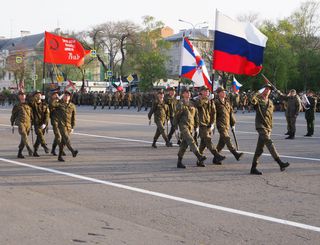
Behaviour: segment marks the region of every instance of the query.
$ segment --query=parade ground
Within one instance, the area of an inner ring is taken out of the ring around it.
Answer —
[[[284,172],[280,172],[278,165],[271,157],[266,148],[258,169],[263,172],[263,176],[254,176],[249,173],[258,135],[255,130],[254,121],[255,113],[237,113],[236,134],[240,150],[246,154],[238,163],[225,147],[223,154],[228,156],[221,166],[212,165],[212,155],[205,151],[207,158],[205,168],[196,167],[196,158],[188,149],[182,162],[188,167],[184,169],[176,169],[178,146],[167,148],[160,139],[156,150],[151,147],[153,136],[156,128],[153,122],[149,127],[146,111],[138,112],[134,109],[113,110],[81,106],[77,108],[76,127],[72,136],[72,145],[80,151],[77,158],[73,158],[68,150],[64,162],[58,162],[56,157],[39,150],[40,158],[29,157],[24,150],[25,159],[17,159],[17,146],[20,141],[17,127],[12,135],[10,123],[11,107],[0,107],[0,244],[10,245],[93,244],[200,244],[319,244],[320,238],[320,115],[316,114],[315,133],[314,137],[303,137],[306,132],[306,123],[302,112],[297,120],[297,131],[295,140],[285,140],[286,124],[284,112],[275,112],[272,138],[282,160],[290,162],[290,167]],[[46,138],[50,149],[53,141],[51,126]],[[218,140],[217,131],[213,138],[215,145]],[[177,142],[173,136],[173,143]]]

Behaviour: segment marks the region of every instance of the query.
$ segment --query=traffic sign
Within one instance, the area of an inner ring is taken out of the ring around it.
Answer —
[[[131,74],[127,77],[127,81],[130,83],[134,80],[133,76]]]
[[[32,79],[35,80],[39,79],[38,78],[38,76],[39,75],[36,74],[32,75]]]
[[[97,55],[96,50],[90,50],[90,56],[94,58],[98,56]]]
[[[112,70],[108,70],[106,74],[105,72],[105,79],[111,78],[113,75]]]
[[[23,58],[20,56],[16,56],[16,63],[18,64],[22,63]]]

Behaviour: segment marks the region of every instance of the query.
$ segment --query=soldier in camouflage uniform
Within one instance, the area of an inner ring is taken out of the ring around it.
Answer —
[[[235,148],[231,142],[231,137],[230,139],[229,133],[230,125],[234,131],[235,123],[235,118],[233,113],[233,109],[229,102],[226,99],[226,95],[225,90],[221,87],[219,87],[216,91],[218,95],[218,97],[215,101],[216,111],[216,125],[220,135],[217,147],[217,151],[220,152],[224,147],[226,145],[231,153],[232,153],[238,162],[243,154],[242,152],[237,152]],[[221,162],[213,162],[214,164],[221,165]]]
[[[61,136],[61,141],[59,145],[59,150],[58,161],[64,162],[64,159],[62,158],[63,154],[63,150],[64,146],[68,146],[67,147],[71,152],[73,157],[76,157],[78,153],[78,150],[74,150],[72,146],[71,147],[70,134],[72,133],[75,126],[75,122],[76,108],[74,104],[70,102],[71,97],[71,93],[67,91],[65,91],[63,98],[61,101],[55,101],[52,105],[53,107],[57,109],[58,120],[59,124],[58,125]]]
[[[177,105],[177,109],[176,114],[174,120],[174,124],[177,131],[179,127],[179,134],[177,135],[181,135],[182,141],[180,145],[178,156],[177,168],[187,168],[182,162],[183,157],[189,145],[191,150],[196,156],[198,160],[197,162],[197,166],[201,167],[205,166],[204,162],[207,158],[205,156],[201,155],[192,135],[192,130],[198,130],[199,123],[198,112],[193,103],[190,99],[191,95],[190,91],[186,87],[182,91],[182,98]]]
[[[285,94],[280,93],[280,97],[285,101],[287,106],[285,116],[286,114],[287,124],[287,131],[286,135],[288,135],[289,136],[285,138],[287,139],[294,139],[295,137],[296,125],[295,127],[296,122],[296,118],[297,118],[301,108],[300,109],[301,104],[299,96],[296,94],[296,90],[292,89],[291,89],[288,95],[283,95]]]
[[[61,136],[58,125],[59,121],[58,113],[57,108],[54,107],[53,104],[59,101],[59,97],[58,92],[53,92],[51,96],[51,99],[49,103],[50,116],[51,122],[52,127],[54,135],[54,140],[52,146],[51,154],[55,156],[57,155],[55,151],[56,147],[59,146],[59,145],[61,141]]]
[[[307,122],[307,134],[304,136],[309,137],[310,137],[313,135],[314,131],[315,111],[316,112],[317,99],[314,95],[313,91],[309,90],[306,95],[309,102],[309,103],[310,104],[306,105],[305,118]]]
[[[133,96],[131,92],[129,91],[126,95],[126,97],[128,109],[130,109],[133,98]]]
[[[264,146],[266,145],[274,160],[279,164],[281,172],[285,170],[285,168],[289,166],[289,163],[282,162],[270,137],[271,136],[273,115],[274,107],[273,103],[269,97],[272,88],[270,85],[266,85],[264,91],[259,95],[256,94],[252,96],[251,102],[254,107],[256,111],[255,124],[256,129],[259,135],[259,136],[253,160],[251,169],[250,174],[257,175],[263,174],[257,169],[258,161],[259,157],[262,155]]]
[[[93,94],[93,102],[94,110],[96,110],[98,101],[98,93],[95,91]]]
[[[165,102],[168,106],[169,110],[169,115],[171,127],[168,136],[169,141],[171,141],[171,139],[175,131],[174,120],[175,115],[176,111],[176,107],[178,102],[175,96],[175,88],[173,87],[168,88],[169,92],[165,98]]]
[[[26,99],[26,95],[21,91],[18,93],[19,103],[14,106],[12,111],[11,120],[10,118],[13,133],[14,131],[14,125],[18,125],[19,134],[21,135],[21,139],[20,143],[18,147],[18,153],[17,157],[20,158],[24,158],[22,152],[25,146],[27,148],[29,156],[32,156],[33,153],[30,146],[29,145],[28,140],[28,136],[30,132],[31,127],[33,118],[32,109],[26,102],[25,99]]]
[[[142,101],[143,103],[142,99],[142,95],[140,91],[139,90],[136,94],[136,103],[138,108],[138,112],[141,111],[142,105]]]
[[[47,126],[48,128],[49,118],[49,108],[47,104],[43,101],[42,102],[43,97],[40,91],[36,91],[33,96],[33,100],[31,103],[31,105],[33,113],[33,121],[34,125],[35,133],[37,136],[36,141],[34,145],[34,151],[33,156],[38,157],[39,157],[38,153],[37,153],[40,143],[41,145],[45,151],[45,153],[49,153],[49,150],[46,144],[44,136]]]
[[[206,86],[202,86],[200,90],[199,98],[195,102],[196,108],[198,109],[199,121],[199,130],[200,142],[199,151],[201,155],[207,147],[214,157],[213,162],[220,162],[225,159],[225,156],[220,155],[216,149],[212,142],[211,136],[213,132],[216,119],[216,108],[214,103],[213,98],[209,98],[209,90]]]
[[[119,100],[120,94],[119,96],[119,91],[116,91],[113,96],[114,108],[115,110],[119,108]]]
[[[152,106],[148,114],[149,124],[151,124],[151,118],[154,113],[154,121],[157,127],[154,137],[152,145],[153,148],[157,148],[156,143],[160,135],[162,135],[163,139],[165,140],[167,148],[168,147],[172,147],[172,143],[169,140],[165,131],[165,130],[164,126],[167,121],[168,123],[169,115],[169,110],[167,105],[165,104],[164,99],[164,93],[162,90],[157,93],[157,99],[154,101]]]
[[[112,96],[113,98],[112,91],[108,91],[107,96],[107,102],[109,109],[111,109],[112,101]]]

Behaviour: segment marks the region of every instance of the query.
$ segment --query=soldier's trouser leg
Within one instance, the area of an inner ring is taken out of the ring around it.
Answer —
[[[314,133],[314,119],[307,119],[307,134],[309,135],[313,135]]]
[[[54,139],[51,152],[53,154],[55,154],[55,150],[58,145],[60,144],[61,140],[61,135],[57,124],[52,124],[52,126],[54,134]]]
[[[211,138],[211,133],[212,135],[210,128],[206,127],[200,127],[200,128],[199,132],[201,141],[200,140],[199,152],[202,154],[205,148],[209,148],[208,149],[215,157],[219,155],[220,155],[217,150],[215,146],[213,144]]]
[[[295,117],[291,117],[289,118],[290,130],[291,136],[294,136],[296,131],[296,126],[295,128],[296,122],[296,117],[294,116]]]
[[[62,139],[60,145],[62,147],[59,147],[59,155],[60,153],[60,148],[62,148],[62,150],[61,155],[63,152],[63,147],[65,144],[72,154],[73,157],[76,157],[78,153],[78,151],[73,149],[71,145],[70,137],[71,129],[68,129],[64,127],[59,127]]]
[[[290,131],[290,127],[289,120],[289,116],[287,115],[285,115],[287,124],[287,132],[289,135]]]
[[[28,137],[30,130],[30,128],[26,128],[25,126],[19,126],[18,131],[19,129],[19,133],[21,136],[21,140],[18,148],[19,148],[20,151],[21,149],[21,153],[24,148],[26,145],[26,147],[30,156],[30,153],[32,156],[32,150],[30,146],[28,141]]]
[[[263,152],[263,146],[266,145],[271,155],[275,160],[279,159],[279,155],[270,137],[271,133],[270,131],[262,130],[258,130],[259,136],[255,156],[257,152],[259,158]],[[258,148],[259,145],[259,150]]]
[[[164,124],[164,122],[158,121],[156,121],[157,129],[162,136],[165,142],[167,143],[169,141],[167,135],[165,131]]]
[[[158,126],[155,133],[155,134],[153,138],[153,141],[154,143],[157,142],[158,138],[160,137],[161,133],[158,128]]]
[[[192,136],[190,131],[186,129],[181,129],[181,133],[182,141],[180,145],[180,148],[177,156],[182,158],[188,146],[189,146],[191,151],[195,154],[198,159],[199,160],[204,161],[200,159],[203,157],[200,153],[198,148],[195,143],[194,139]]]
[[[128,108],[129,110],[131,106],[131,102],[128,101]]]
[[[175,128],[173,124],[173,118],[170,118],[170,122],[171,126],[170,131],[168,134],[168,140],[170,141],[175,131]]]

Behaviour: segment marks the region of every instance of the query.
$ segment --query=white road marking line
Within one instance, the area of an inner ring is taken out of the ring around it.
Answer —
[[[291,221],[258,214],[226,207],[216,205],[184,198],[153,191],[115,183],[81,175],[65,172],[49,168],[37,166],[20,162],[7,159],[3,158],[0,158],[0,161],[10,163],[21,166],[43,171],[70,177],[83,180],[114,187],[149,195],[167,199],[179,202],[185,203],[216,210],[223,211],[229,213],[245,216],[257,219],[263,220],[295,227],[312,231],[320,232],[320,227],[305,224]]]
[[[74,135],[85,136],[89,137],[102,138],[116,140],[132,142],[136,142],[149,144],[153,143],[150,141],[142,140],[126,138],[119,137],[115,137],[98,135],[83,133],[73,133]],[[320,159],[318,158],[310,158],[294,156],[282,155],[279,156],[282,157],[292,159],[306,160],[311,161],[315,161],[320,162]],[[252,155],[254,155],[254,152],[248,152],[244,151],[244,153]],[[265,153],[261,154],[264,156],[271,156],[271,154]],[[159,144],[165,145],[164,144],[166,143],[160,142],[156,142]],[[222,150],[225,152],[230,152],[227,150]],[[177,146],[176,144],[173,145]]]

